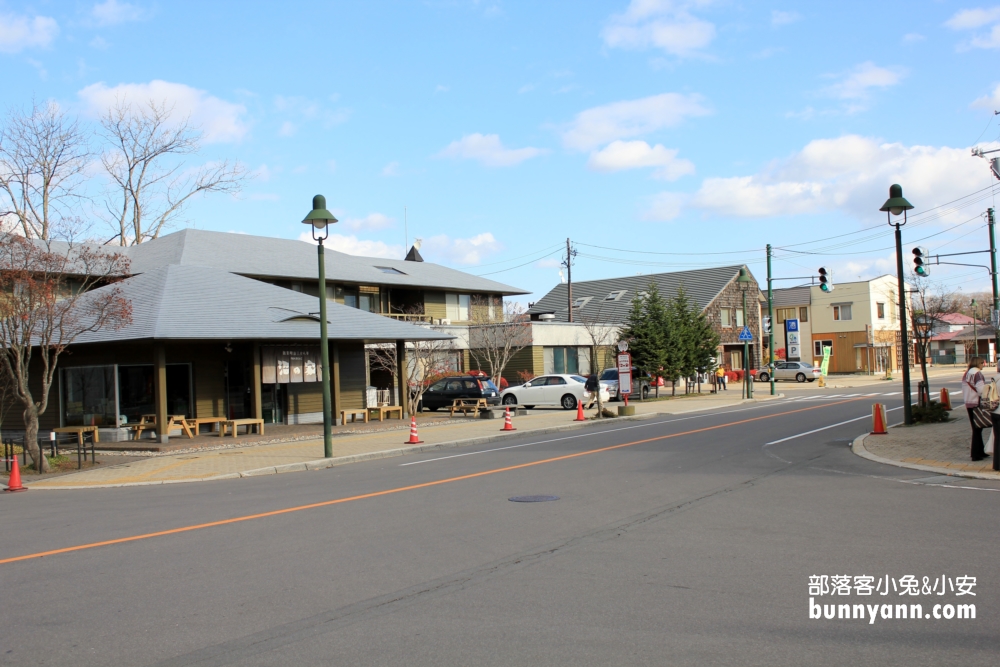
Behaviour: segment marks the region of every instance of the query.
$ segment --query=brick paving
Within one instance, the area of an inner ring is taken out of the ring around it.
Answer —
[[[992,470],[993,457],[980,461],[970,461],[971,427],[967,418],[956,418],[949,422],[890,428],[887,435],[867,435],[855,442],[855,450],[858,454],[898,466],[943,474],[974,477],[984,479],[1000,479],[1000,472]]]

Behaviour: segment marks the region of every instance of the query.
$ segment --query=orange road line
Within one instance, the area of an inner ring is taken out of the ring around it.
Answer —
[[[126,537],[79,545],[19,556],[0,560],[0,564],[36,559],[44,557],[182,533],[334,505],[436,486],[580,457],[667,439],[710,431],[777,417],[863,400],[863,397],[833,402],[711,426],[619,444],[531,462],[494,469],[412,485],[265,512]]]

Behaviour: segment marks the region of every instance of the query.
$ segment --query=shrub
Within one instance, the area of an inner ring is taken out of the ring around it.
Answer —
[[[948,421],[949,417],[949,413],[940,402],[933,401],[926,405],[914,405],[912,409],[912,418],[915,423],[931,423]]]

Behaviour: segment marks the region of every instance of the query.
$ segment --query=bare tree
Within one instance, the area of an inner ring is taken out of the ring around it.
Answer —
[[[604,362],[607,358],[606,349],[617,343],[621,335],[621,326],[611,322],[609,317],[602,313],[602,308],[592,315],[581,315],[580,320],[584,327],[591,342],[592,347],[591,358],[591,369],[599,378],[604,369]],[[603,417],[603,402],[599,385],[597,393],[598,418]]]
[[[50,242],[26,239],[16,235],[0,236],[0,353],[0,366],[13,385],[13,396],[23,409],[26,446],[38,472],[48,471],[48,463],[37,444],[39,418],[46,410],[60,355],[82,334],[108,328],[119,328],[131,322],[131,304],[113,283],[128,274],[128,260],[122,255],[66,244],[56,251]],[[32,361],[39,363],[41,368],[32,373]],[[31,387],[41,387],[37,392]]]
[[[919,360],[923,382],[929,394],[929,386],[927,368],[927,360],[930,355],[930,343],[933,336],[940,333],[939,329],[947,324],[943,316],[958,311],[961,306],[960,301],[955,293],[947,290],[943,284],[933,283],[927,278],[911,273],[908,282],[913,288],[906,302],[910,318],[913,342]]]
[[[503,372],[513,357],[524,348],[531,344],[531,324],[523,306],[516,302],[480,297],[475,297],[470,304],[469,346],[471,355],[480,369],[488,371],[494,384],[498,386]]]
[[[7,223],[5,232],[16,230],[25,237],[47,240],[55,236],[62,222],[75,220],[74,213],[83,197],[84,171],[90,152],[87,140],[77,121],[66,115],[54,101],[41,105],[34,103],[29,114],[16,108],[10,112],[0,133],[0,190],[5,196],[0,211],[0,219]]]
[[[102,163],[113,184],[105,202],[106,218],[116,232],[121,246],[136,244],[158,237],[181,213],[186,203],[197,194],[210,192],[237,193],[248,175],[242,164],[226,161],[209,163],[195,169],[188,169],[181,157],[198,153],[201,136],[185,120],[173,120],[173,109],[164,102],[149,101],[143,105],[135,105],[120,98],[101,119],[101,125],[108,147],[102,156]]]

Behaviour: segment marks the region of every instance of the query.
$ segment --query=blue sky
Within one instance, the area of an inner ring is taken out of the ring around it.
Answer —
[[[90,122],[117,95],[166,101],[201,128],[205,145],[189,164],[221,159],[238,160],[255,174],[239,196],[217,195],[195,200],[184,214],[185,225],[298,239],[313,194],[323,193],[340,220],[330,244],[346,252],[402,257],[405,239],[422,238],[425,258],[534,291],[537,298],[558,282],[559,247],[570,236],[578,249],[575,280],[745,262],[762,279],[765,243],[776,249],[775,276],[805,275],[825,264],[841,282],[893,271],[892,235],[879,209],[892,182],[900,182],[918,214],[903,235],[907,249],[919,241],[937,253],[987,248],[982,212],[993,203],[988,164],[968,151],[976,143],[990,148],[1000,135],[1000,73],[1000,5],[954,2],[776,3],[711,1],[527,2],[179,2],[0,2],[0,62],[4,70],[3,102],[8,108],[50,98]],[[987,289],[987,276],[981,269],[935,267],[934,275],[953,289]]]

